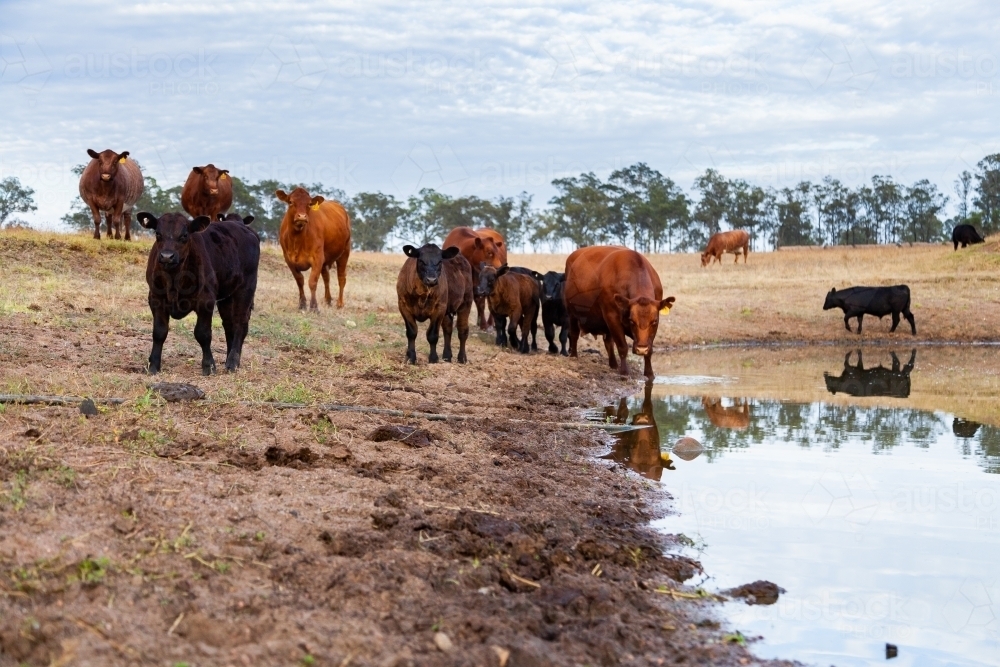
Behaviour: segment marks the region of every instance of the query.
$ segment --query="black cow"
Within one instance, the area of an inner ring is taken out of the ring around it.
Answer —
[[[568,356],[567,345],[569,333],[569,320],[563,296],[565,281],[565,273],[550,271],[543,275],[537,272],[531,274],[542,283],[541,308],[544,332],[548,343],[548,352],[552,354],[560,353],[564,356]],[[555,329],[558,325],[560,329],[559,335],[560,347],[555,346]]]
[[[956,252],[960,244],[964,248],[971,244],[983,243],[985,239],[979,235],[975,228],[969,224],[961,224],[954,227],[952,234],[952,239],[954,246]]]
[[[915,319],[910,310],[910,291],[908,285],[897,285],[889,287],[853,287],[842,290],[831,289],[826,297],[823,309],[839,308],[843,310],[845,327],[850,332],[849,319],[856,316],[858,323],[858,335],[862,330],[862,319],[865,314],[881,318],[888,314],[892,315],[892,326],[889,332],[894,332],[899,324],[901,312],[911,326],[912,334],[916,335]]]
[[[894,352],[891,352],[892,368],[888,369],[881,365],[868,369],[864,369],[861,350],[857,350],[857,366],[850,365],[851,351],[844,358],[844,369],[840,376],[835,376],[824,371],[824,379],[828,391],[834,395],[839,392],[858,397],[884,396],[900,398],[908,398],[911,388],[910,376],[915,364],[916,349],[913,349],[906,365],[900,369],[900,361]]]
[[[508,342],[506,329],[507,323],[507,317],[503,315],[496,315],[491,312],[496,330],[496,345],[502,347],[506,347]],[[531,322],[530,333],[531,331],[531,350],[537,351],[537,318]],[[509,267],[509,272],[518,273],[532,277],[537,279],[536,272],[524,267]]]
[[[260,253],[260,238],[248,225],[254,218],[223,220],[213,223],[208,216],[200,216],[192,220],[180,213],[166,213],[158,218],[147,212],[140,212],[136,218],[142,226],[155,231],[155,240],[148,257],[146,277],[149,288],[148,302],[153,316],[153,345],[149,360],[149,374],[160,372],[162,348],[169,329],[169,318],[180,319],[193,312],[198,314],[194,334],[203,351],[202,374],[211,375],[217,367],[211,351],[211,323],[214,310],[218,308],[225,332],[227,344],[226,371],[234,372],[239,368],[243,343],[247,334],[255,294]]]

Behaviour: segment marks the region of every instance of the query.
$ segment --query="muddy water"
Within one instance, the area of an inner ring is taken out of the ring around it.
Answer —
[[[621,437],[609,455],[670,492],[677,515],[655,522],[662,532],[686,535],[689,554],[699,558],[710,577],[699,584],[716,592],[758,580],[770,580],[787,591],[772,605],[724,604],[724,614],[746,637],[761,636],[754,649],[760,656],[794,659],[816,665],[866,665],[886,662],[886,643],[898,646],[897,665],[1000,665],[1000,429],[969,417],[993,414],[983,395],[997,390],[995,350],[968,352],[964,357],[942,349],[863,350],[859,366],[858,352],[828,348],[812,350],[739,350],[673,355],[644,393],[606,409],[607,420],[653,425]]]

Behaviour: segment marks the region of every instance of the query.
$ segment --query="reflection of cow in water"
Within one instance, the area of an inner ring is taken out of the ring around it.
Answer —
[[[845,356],[843,373],[839,376],[834,376],[824,371],[824,377],[827,389],[831,394],[843,393],[857,397],[889,396],[890,397],[905,398],[909,396],[911,388],[910,374],[914,367],[916,351],[912,349],[908,363],[901,369],[898,357],[892,352],[892,368],[888,369],[880,365],[866,370],[863,366],[861,350],[857,351],[857,366],[850,365],[851,351]]]
[[[745,399],[737,400],[734,406],[727,407],[723,406],[720,398],[702,397],[702,404],[711,423],[717,427],[729,429],[744,429],[749,426],[750,420],[749,402]]]
[[[953,421],[953,434],[962,438],[971,438],[975,437],[981,425],[980,423],[957,417],[955,417]]]
[[[631,421],[632,425],[649,425],[649,427],[626,432],[616,435],[617,440],[610,453],[603,457],[623,464],[645,477],[656,481],[660,480],[663,468],[674,469],[669,457],[661,458],[659,433],[653,412],[653,405],[651,396],[652,382],[645,383],[644,398],[641,411],[632,416]],[[617,409],[612,406],[605,408],[605,414],[615,423],[625,423],[628,419],[628,407],[626,399],[622,398]]]

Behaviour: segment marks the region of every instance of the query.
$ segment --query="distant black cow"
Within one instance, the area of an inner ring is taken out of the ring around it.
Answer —
[[[964,248],[971,244],[983,243],[985,239],[979,235],[975,228],[969,224],[961,224],[954,227],[952,235],[952,239],[954,246],[956,252],[960,244]]]
[[[908,285],[897,285],[889,287],[853,287],[838,291],[833,289],[827,294],[823,309],[841,308],[844,313],[845,328],[850,332],[849,319],[856,316],[858,323],[858,335],[862,330],[862,319],[865,314],[881,318],[889,314],[893,317],[890,332],[894,332],[899,324],[901,312],[911,326],[912,334],[916,335],[915,319],[910,310],[910,291]]]
[[[503,347],[507,347],[507,318],[503,315],[496,315],[491,312],[490,315],[493,319],[496,330],[496,345]],[[530,330],[531,336],[531,350],[537,351],[537,318],[531,322]],[[524,267],[509,267],[509,271],[532,277],[537,279],[537,272]]]
[[[141,226],[155,231],[156,239],[150,251],[146,274],[149,291],[148,301],[153,315],[153,346],[149,361],[149,373],[160,372],[162,347],[169,331],[169,318],[180,319],[193,312],[198,314],[194,334],[203,351],[202,371],[205,376],[215,372],[216,366],[211,350],[212,314],[217,307],[224,327],[227,343],[226,370],[234,373],[238,368],[254,302],[260,253],[260,239],[248,225],[254,218],[228,219],[212,223],[208,216],[200,216],[192,220],[180,213],[167,213],[158,218],[146,211],[136,216]]]
[[[565,273],[550,271],[543,275],[537,272],[531,274],[542,283],[541,304],[543,326],[545,335],[548,342],[548,352],[552,354],[560,353],[564,356],[568,356],[567,345],[569,330],[569,320],[563,296],[565,281]],[[555,346],[555,329],[558,325],[560,329],[559,335],[560,347]]]
[[[842,393],[858,397],[885,396],[900,398],[906,398],[910,395],[911,385],[910,376],[915,364],[916,351],[914,348],[906,365],[900,369],[900,361],[894,352],[891,353],[893,367],[889,370],[881,365],[868,369],[864,369],[861,350],[857,350],[857,366],[850,365],[851,351],[845,356],[843,372],[838,377],[824,371],[824,379],[828,391],[833,394]]]

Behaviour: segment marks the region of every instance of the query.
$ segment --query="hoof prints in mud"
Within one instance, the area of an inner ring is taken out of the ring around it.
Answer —
[[[435,438],[429,431],[410,426],[389,424],[377,427],[367,437],[367,439],[374,442],[395,441],[414,447],[421,448],[430,446]]]

